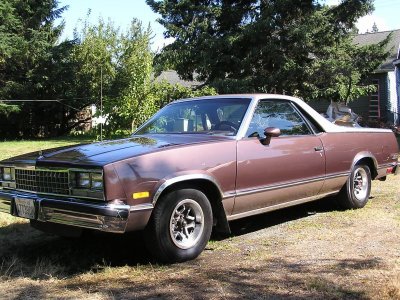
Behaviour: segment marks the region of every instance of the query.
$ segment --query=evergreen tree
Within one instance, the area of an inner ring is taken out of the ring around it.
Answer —
[[[35,124],[34,119],[43,120],[43,116],[50,111],[43,111],[43,104],[37,103],[25,103],[18,105],[9,105],[5,102],[1,102],[1,99],[50,99],[56,98],[50,85],[54,83],[54,78],[50,78],[48,71],[55,63],[57,54],[67,46],[63,43],[56,46],[59,37],[63,28],[63,24],[55,26],[55,21],[67,7],[58,8],[58,2],[54,0],[37,1],[33,0],[5,0],[0,2],[0,96],[1,134],[14,136],[18,134],[37,134],[43,129],[42,124]],[[23,118],[14,115],[19,111]],[[55,114],[50,113],[48,122],[51,123],[51,116]],[[50,105],[50,110],[54,113],[54,106]],[[54,128],[53,124],[48,124]]]
[[[330,7],[322,5],[318,1],[259,0],[146,0],[153,10],[161,15],[159,22],[166,28],[165,37],[172,37],[176,40],[166,47],[157,58],[158,63],[172,65],[183,79],[192,80],[194,74],[198,74],[200,80],[216,88],[220,92],[271,92],[286,93],[302,97],[306,100],[323,98],[347,101],[367,92],[369,88],[361,85],[367,74],[375,69],[386,56],[385,47],[387,40],[378,45],[363,47],[352,44],[352,33],[358,18],[372,11],[373,7],[371,0],[344,0],[337,6]]]

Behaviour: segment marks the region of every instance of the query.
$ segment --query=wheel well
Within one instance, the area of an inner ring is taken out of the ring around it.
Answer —
[[[209,200],[211,205],[214,219],[214,225],[219,233],[228,234],[230,233],[229,223],[228,223],[225,212],[222,202],[222,196],[217,186],[212,182],[208,180],[202,179],[192,179],[194,180],[189,180],[175,183],[169,186],[165,189],[161,193],[160,197],[174,190],[179,189],[189,188],[196,189],[204,193]]]
[[[372,179],[373,179],[378,175],[373,159],[369,157],[364,157],[356,162],[355,165],[358,165],[363,164],[368,166],[370,170]]]

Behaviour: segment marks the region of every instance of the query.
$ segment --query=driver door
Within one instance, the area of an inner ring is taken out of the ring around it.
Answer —
[[[325,174],[325,157],[322,143],[311,124],[304,118],[291,101],[285,100],[269,100],[260,100],[256,109],[245,138],[237,142],[237,170],[236,197],[233,211],[233,215],[244,214],[250,211],[257,213],[257,209],[261,212],[267,208],[274,207],[279,208],[290,202],[299,203],[318,194],[323,185]],[[279,137],[273,137],[268,145],[261,143],[264,133],[264,129],[268,127],[278,127],[282,133]]]

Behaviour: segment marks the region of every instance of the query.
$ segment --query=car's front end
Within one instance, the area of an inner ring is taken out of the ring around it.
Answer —
[[[142,229],[146,224],[153,208],[151,204],[141,204],[133,206],[128,204],[124,193],[121,189],[118,178],[112,165],[82,165],[78,167],[73,165],[68,166],[65,162],[49,162],[42,156],[38,155],[37,159],[16,158],[0,162],[0,212],[8,213],[14,216],[34,220],[34,223],[46,223],[49,228],[55,223],[70,226],[63,226],[67,229],[71,227],[85,228],[116,233],[123,233],[127,231]]]

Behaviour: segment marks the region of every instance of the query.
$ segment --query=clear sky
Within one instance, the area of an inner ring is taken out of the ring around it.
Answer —
[[[153,50],[160,48],[169,41],[165,41],[163,35],[164,27],[159,24],[156,20],[158,16],[157,14],[153,13],[149,6],[145,3],[145,0],[59,0],[59,7],[68,6],[68,9],[63,13],[62,17],[65,22],[65,27],[62,38],[72,38],[74,29],[78,24],[80,19],[85,19],[89,9],[91,10],[89,21],[94,24],[100,16],[105,19],[110,19],[123,30],[127,29],[132,19],[135,18],[139,19],[146,28],[149,23],[154,33],[153,46]]]
[[[169,41],[164,40],[163,35],[164,28],[156,22],[158,15],[152,12],[150,8],[145,2],[145,0],[60,0],[59,6],[69,5],[68,10],[63,13],[63,18],[66,26],[63,34],[63,38],[72,38],[73,30],[78,23],[78,19],[84,19],[89,9],[91,9],[91,14],[90,21],[95,24],[97,19],[100,16],[106,19],[110,18],[115,24],[123,29],[127,28],[132,18],[136,18],[142,21],[144,25],[150,24],[154,33],[153,46],[154,51],[160,48]],[[363,33],[367,31],[371,31],[374,22],[377,24],[379,31],[383,31],[395,29],[400,29],[400,0],[375,0],[375,12],[371,15],[366,16],[359,20],[358,24],[359,32]],[[340,0],[320,0],[328,4],[337,4]]]
[[[362,18],[358,21],[357,26],[360,33],[371,32],[372,27],[375,22],[380,32],[381,31],[384,31],[396,29],[400,29],[400,0],[374,0],[375,11],[373,13]],[[325,3],[330,4],[337,4],[341,1],[337,0],[326,0]]]

